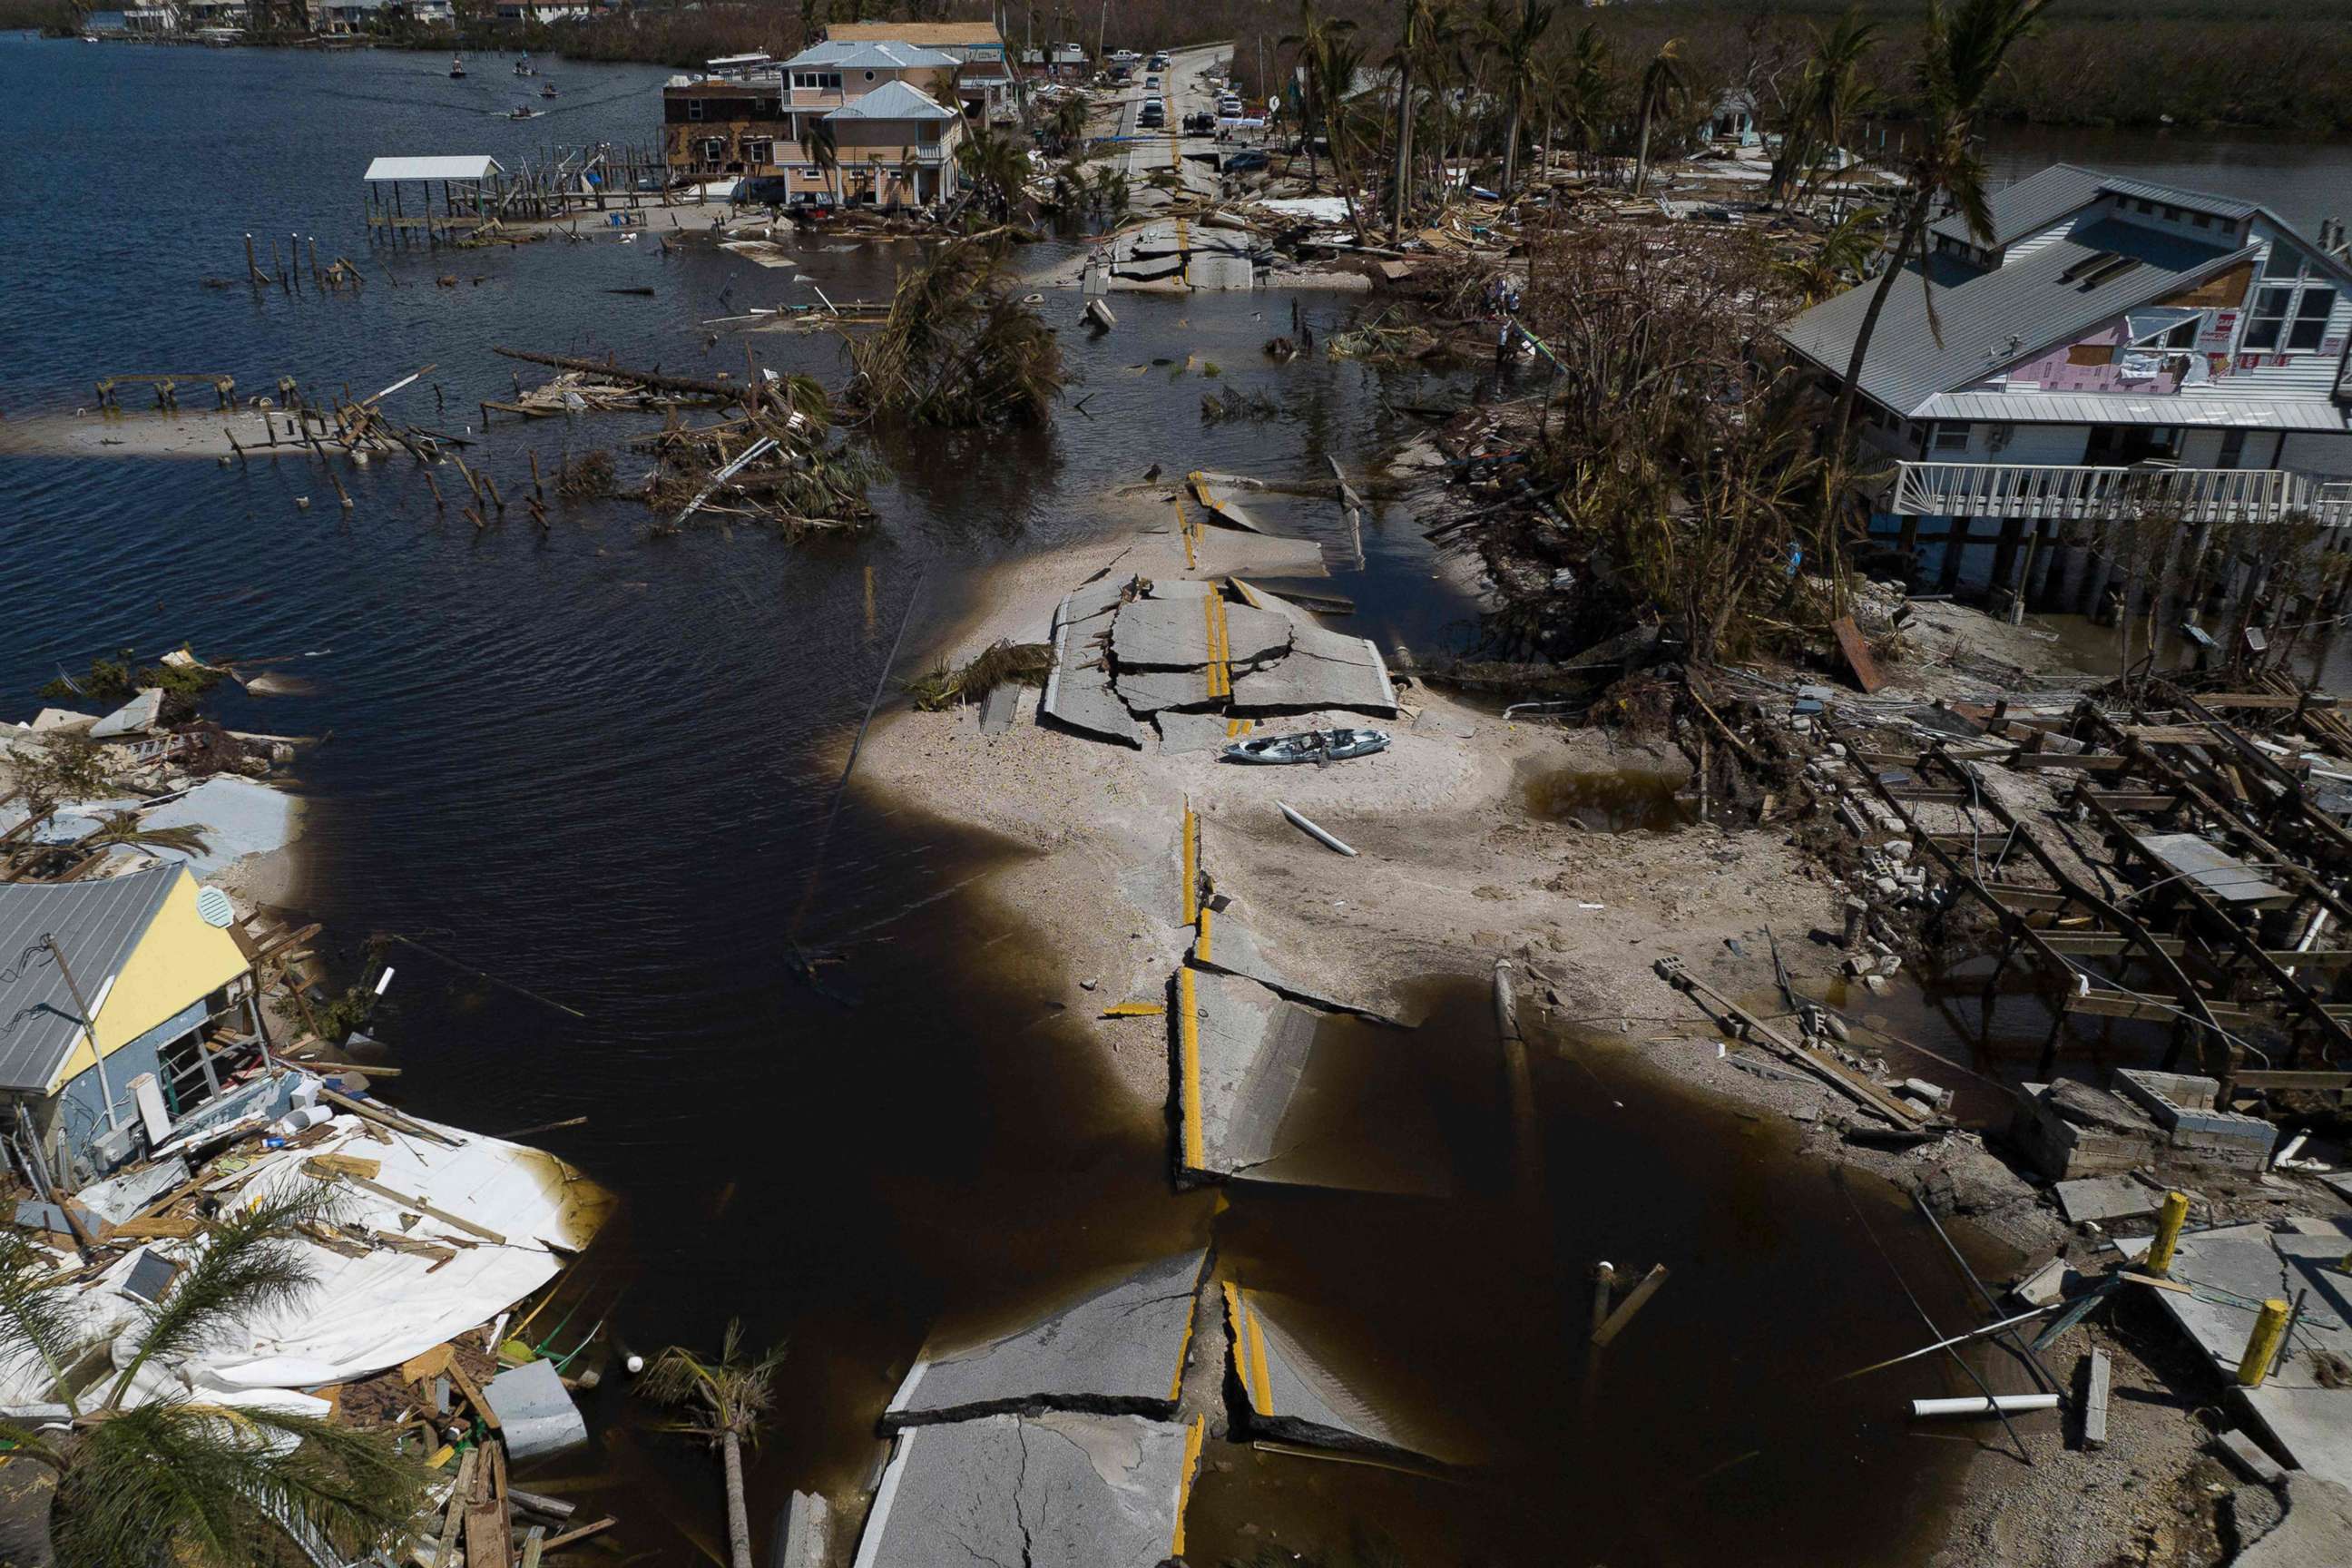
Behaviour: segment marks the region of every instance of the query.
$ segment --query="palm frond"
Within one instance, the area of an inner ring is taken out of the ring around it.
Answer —
[[[110,1414],[81,1433],[59,1485],[51,1530],[61,1563],[134,1564],[170,1561],[194,1568],[241,1568],[276,1559],[282,1543],[301,1535],[323,1541],[346,1556],[356,1555],[399,1533],[415,1513],[426,1479],[420,1466],[394,1451],[389,1436],[286,1413],[163,1402]]]
[[[67,1297],[55,1283],[55,1270],[48,1258],[14,1231],[0,1231],[0,1370],[20,1374],[37,1363],[46,1372],[60,1402],[78,1414],[79,1407],[64,1379],[65,1368],[75,1359],[76,1320]]]
[[[204,1247],[159,1302],[148,1308],[135,1352],[109,1393],[108,1406],[119,1407],[139,1373],[151,1360],[176,1358],[194,1352],[230,1321],[291,1304],[314,1287],[317,1279],[294,1241],[300,1226],[324,1217],[335,1206],[333,1190],[321,1186],[291,1190],[220,1221],[205,1235]]]

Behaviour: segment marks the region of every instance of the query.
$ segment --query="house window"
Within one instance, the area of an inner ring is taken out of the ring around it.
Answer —
[[[2134,206],[2140,215],[2153,216],[2155,212],[2155,205],[2151,201],[2144,199],[2135,200]]]
[[[2296,291],[2292,288],[2264,287],[2258,290],[2254,307],[2243,339],[2245,347],[2254,350],[2274,349],[2277,345]]]
[[[2222,469],[2234,469],[2240,467],[2246,441],[2246,431],[2241,427],[2224,431],[2215,466]]]
[[[686,105],[688,120],[691,121],[701,121],[705,117],[705,100],[688,100]]]
[[[746,138],[741,144],[741,155],[748,163],[766,164],[773,162],[773,138],[761,137],[757,138]]]
[[[2201,228],[2208,228],[2211,226],[2211,218],[2209,214],[2201,213],[2193,214],[2193,226]]]
[[[2306,286],[2300,299],[2294,322],[2288,332],[2286,346],[2290,351],[2311,351],[2320,347],[2336,301],[2336,290],[2330,288]]]
[[[795,72],[792,78],[794,88],[813,89],[839,91],[843,79],[838,71],[827,72]]]
[[[2304,260],[2301,255],[2293,248],[2283,244],[2273,243],[2264,261],[2263,271],[2264,278],[2281,278],[2292,279],[2299,277],[2303,271]]]
[[[2192,349],[2202,326],[2201,320],[2193,319],[2182,322],[2163,338],[2161,346],[2176,349]]]
[[[864,72],[864,79],[867,82],[872,82],[876,77],[875,71],[868,69]]]
[[[1932,449],[1938,452],[1967,451],[1970,443],[1972,426],[1963,423],[1937,422],[1933,430]]]
[[[727,142],[723,138],[713,137],[704,139],[701,143],[703,161],[715,165],[725,160],[727,153]]]

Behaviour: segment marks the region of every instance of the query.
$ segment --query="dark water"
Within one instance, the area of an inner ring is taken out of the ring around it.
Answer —
[[[1476,997],[1436,995],[1432,1026],[1381,1044],[1412,1053],[1327,1104],[1338,1120],[1418,1119],[1391,1158],[1440,1172],[1449,1198],[1169,1194],[1161,1120],[1125,1108],[1020,915],[961,887],[1004,848],[855,790],[833,811],[845,750],[904,621],[909,672],[1003,559],[1114,527],[1097,497],[1156,462],[1319,482],[1326,451],[1357,473],[1402,428],[1382,401],[1433,402],[1454,388],[1320,359],[1274,368],[1258,353],[1286,298],[1125,299],[1118,333],[1066,344],[1091,396],[1047,433],[898,447],[870,535],[814,549],[715,528],[650,544],[635,506],[561,507],[544,537],[519,519],[482,533],[437,514],[412,467],[383,461],[347,477],[357,508],[340,516],[314,467],[6,458],[0,523],[0,687],[19,711],[53,669],[122,647],[283,659],[307,692],[222,703],[238,725],[332,737],[300,765],[316,875],[308,899],[349,972],[371,933],[403,933],[585,1014],[576,1020],[399,948],[387,1017],[403,1103],[492,1133],[585,1116],[543,1140],[629,1200],[615,1274],[567,1331],[606,1321],[635,1347],[715,1342],[728,1320],[793,1347],[752,1479],[762,1518],[792,1487],[852,1488],[880,1458],[872,1421],[934,1322],[1000,1318],[1103,1270],[1209,1236],[1270,1289],[1297,1299],[1353,1372],[1472,1439],[1487,1465],[1470,1487],[1225,1449],[1201,1494],[1197,1561],[1385,1529],[1431,1562],[1903,1562],[1943,1457],[1889,1424],[1906,1388],[1823,1384],[1849,1352],[1894,1353],[1917,1336],[1826,1173],[1784,1160],[1773,1125],[1690,1106],[1602,1061],[1544,1054],[1516,1119]],[[600,242],[462,253],[367,251],[359,175],[373,154],[492,152],[651,132],[658,71],[555,64],[556,113],[512,125],[498,63],[457,84],[436,56],[163,49],[0,41],[0,128],[26,178],[0,186],[0,414],[76,407],[97,374],[164,369],[370,391],[431,363],[394,414],[459,427],[513,384],[495,342],[694,371],[740,367],[741,339],[706,343],[702,319],[798,297],[787,273],[714,253]],[[719,1531],[709,1458],[644,1427],[615,1381],[590,1398],[597,1448],[544,1480],[623,1514],[630,1552],[692,1563]],[[1438,584],[1412,516],[1369,517],[1352,630],[1426,647],[1466,636],[1470,607]],[[244,233],[305,236],[368,264],[363,292],[325,298],[204,286],[238,272]],[[1676,1273],[1594,1383],[1576,1355],[1594,1256]],[[500,426],[475,456],[510,497],[566,453],[614,443],[627,420]],[[799,259],[835,299],[880,297],[903,250],[814,244]],[[1191,353],[1223,365],[1223,385],[1277,400],[1280,420],[1202,426],[1202,379],[1149,364]],[[1863,1195],[1929,1302],[1958,1317],[1953,1282],[1883,1200]],[[826,341],[761,336],[761,363],[840,377]],[[1301,502],[1280,521],[1348,551],[1333,510]],[[1541,1146],[1538,1191],[1512,1174],[1513,1126]],[[1307,296],[1319,331],[1354,307]]]
[[[2258,202],[2308,234],[2315,232],[2320,218],[2352,216],[2352,142],[2317,142],[2137,130],[2094,130],[2002,124],[1986,132],[1988,171],[1996,182],[2005,183],[2030,175],[2053,163],[2063,163]]]

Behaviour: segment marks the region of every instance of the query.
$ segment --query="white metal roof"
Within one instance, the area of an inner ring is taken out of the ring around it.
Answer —
[[[371,183],[417,180],[481,180],[495,173],[504,173],[494,158],[485,154],[408,157],[382,155],[372,161],[364,179]]]
[[[1913,417],[1969,422],[2080,425],[2116,425],[2347,432],[2346,412],[2325,400],[2298,401],[2281,398],[2234,398],[2199,395],[2189,388],[2176,395],[2143,396],[2123,394],[1996,392],[1948,393],[1930,397],[1914,412]]]

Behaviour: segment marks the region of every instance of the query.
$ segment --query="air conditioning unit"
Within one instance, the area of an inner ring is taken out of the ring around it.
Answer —
[[[2015,434],[2014,425],[1998,424],[1990,426],[1988,433],[1988,449],[1992,452],[2003,451],[2011,443]]]

